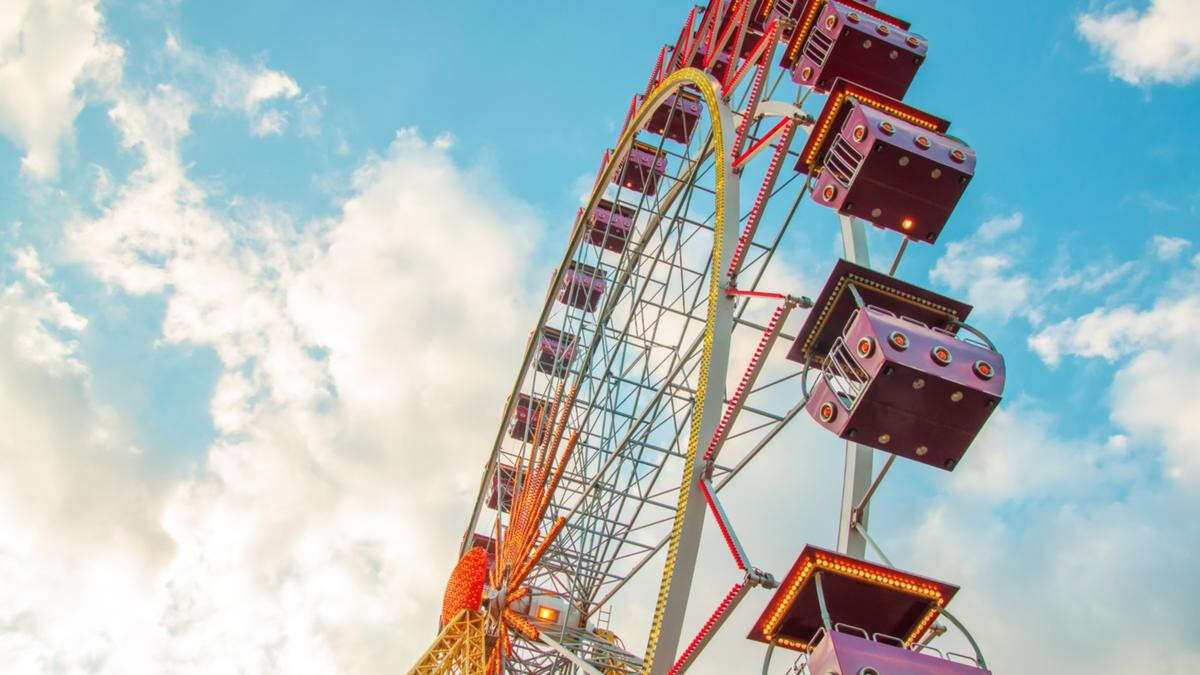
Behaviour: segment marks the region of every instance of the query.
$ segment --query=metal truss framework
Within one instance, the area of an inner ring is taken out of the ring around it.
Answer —
[[[484,672],[485,652],[485,617],[483,613],[463,610],[445,626],[429,649],[422,655],[410,671],[408,675],[480,675]]]

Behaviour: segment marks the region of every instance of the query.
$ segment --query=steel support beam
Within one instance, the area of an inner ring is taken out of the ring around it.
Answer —
[[[837,547],[838,551],[855,557],[864,558],[866,551],[866,541],[854,525],[856,520],[866,527],[870,505],[863,502],[872,483],[873,448],[848,441],[845,447],[844,471]],[[845,258],[851,262],[865,266],[870,266],[865,229],[861,220],[847,216],[839,216]],[[856,509],[860,503],[864,504],[861,510]]]

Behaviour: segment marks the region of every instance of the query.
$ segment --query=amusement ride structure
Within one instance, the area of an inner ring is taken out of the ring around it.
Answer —
[[[517,371],[445,594],[437,638],[412,669],[413,673],[679,673],[704,660],[704,648],[753,589],[765,605],[748,638],[765,643],[762,672],[770,672],[772,652],[790,650],[775,672],[851,675],[979,674],[988,672],[984,656],[964,626],[945,609],[957,587],[894,568],[867,532],[869,502],[897,457],[952,471],[1002,397],[1005,361],[985,335],[964,323],[972,307],[894,276],[907,245],[934,244],[974,173],[975,153],[947,131],[949,123],[901,101],[926,55],[927,41],[868,0],[713,0],[690,11],[675,43],[660,49],[644,91],[634,96],[616,146],[607,150],[586,206],[580,210]],[[837,550],[806,546],[788,571],[757,569],[736,534],[737,513],[726,513],[717,495],[801,412],[846,442]],[[806,199],[836,212],[845,252],[814,299],[767,287],[769,266]],[[684,625],[704,521],[710,517],[721,533],[738,580],[700,626]],[[608,609],[631,580],[661,570],[661,585],[646,636],[617,635],[608,628]],[[870,267],[864,224],[894,232],[898,249],[886,273]],[[948,629],[940,617],[964,635],[973,654],[942,652],[930,641]],[[811,115],[803,107],[813,93],[826,97]],[[872,466],[876,450],[887,458],[877,473]]]

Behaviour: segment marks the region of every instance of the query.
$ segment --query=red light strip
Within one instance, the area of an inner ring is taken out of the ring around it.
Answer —
[[[688,18],[677,42],[676,49],[672,56],[672,63],[674,64],[670,69],[672,72],[677,69],[686,67],[690,61],[692,49],[695,43],[691,39],[697,7],[693,6],[689,13]]]
[[[715,456],[716,452],[735,416],[735,412],[739,409],[748,393],[750,382],[757,374],[761,360],[769,345],[776,337],[776,326],[780,321],[788,306],[785,302],[777,308],[767,326],[752,358],[725,410],[705,453],[704,460],[709,461]]]
[[[762,216],[764,206],[770,192],[774,187],[783,159],[786,155],[794,136],[796,125],[795,120],[790,120],[790,124],[786,129],[776,148],[750,214],[745,227],[739,239],[738,244],[731,258],[727,273],[727,278],[734,279],[739,269],[742,258]]]
[[[730,296],[739,296],[760,297],[776,299],[786,299],[786,295],[775,292],[754,291],[742,290],[733,287],[726,289],[726,294]]]
[[[737,125],[735,140],[733,147],[733,152],[737,153],[743,145],[748,122],[753,115],[754,109],[757,105],[758,99],[765,76],[769,68],[766,64],[760,64],[751,85],[750,93],[745,110],[744,109],[741,123]]]
[[[706,644],[727,613],[732,609],[745,593],[746,588],[744,584],[739,583],[734,585],[718,606],[669,671],[669,675],[676,675],[686,669],[698,653]]]
[[[621,130],[621,134],[624,134],[630,123],[634,118],[638,109],[638,95],[634,94],[632,98]]]
[[[731,67],[727,73],[726,80],[722,85],[723,92],[726,96],[730,95],[748,71],[751,66],[757,65],[760,75],[756,77],[750,100],[754,101],[757,90],[761,85],[761,73],[769,64],[770,56],[767,49],[775,44],[778,20],[772,22],[769,28],[760,39],[740,69],[734,75]],[[736,143],[735,148],[740,147],[740,143]],[[741,128],[739,128],[739,139],[741,135]]]
[[[744,154],[734,160],[733,165],[734,170],[738,170],[751,159],[756,155],[759,150],[771,142],[786,129],[788,125],[792,122],[791,118],[783,118],[765,135],[754,143]]]
[[[607,148],[606,148],[603,154],[601,165],[595,180],[596,184],[600,181],[604,174],[605,170],[608,166],[612,150]]]
[[[712,41],[715,37],[716,29],[716,17],[718,6],[721,0],[710,0],[708,7],[705,10],[705,15],[700,27],[695,36],[697,44],[704,41],[706,53],[711,55],[712,51]],[[708,64],[706,60],[702,66],[707,69]],[[686,67],[690,65],[690,62],[683,65]]]
[[[737,28],[740,32],[742,20],[748,0],[739,0],[730,13],[730,21],[721,35],[715,49],[709,48],[703,67],[707,70],[712,63],[716,59],[716,55],[724,50],[727,44],[729,44],[729,39]],[[734,64],[737,55],[731,54],[730,70]]]
[[[657,86],[661,79],[662,75],[662,69],[665,57],[667,47],[663,46],[660,50],[646,88],[644,95],[648,96],[653,89]]]
[[[706,500],[731,553],[739,569],[746,570],[750,565],[743,551],[733,535],[723,511],[709,487],[707,480],[701,479],[699,483],[702,493]]]

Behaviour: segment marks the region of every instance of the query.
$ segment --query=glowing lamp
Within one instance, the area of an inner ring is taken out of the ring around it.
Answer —
[[[560,614],[559,610],[545,606],[539,606],[536,613],[537,618],[542,621],[552,623],[557,623]]]

